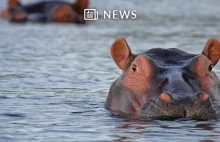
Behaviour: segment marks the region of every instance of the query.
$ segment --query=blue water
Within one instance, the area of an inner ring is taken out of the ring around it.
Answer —
[[[151,121],[135,120],[115,117],[110,115],[104,108],[104,104],[111,84],[121,73],[110,56],[109,49],[114,40],[118,37],[122,37],[126,38],[134,54],[142,52],[148,49],[158,47],[167,48],[176,47],[191,53],[200,53],[203,49],[208,38],[213,37],[220,39],[220,1],[216,0],[187,0],[183,1],[177,0],[164,1],[158,0],[132,0],[128,1],[122,0],[113,0],[109,1],[99,0],[91,0],[91,7],[98,9],[102,15],[103,10],[120,9],[124,9],[137,10],[137,20],[108,20],[101,18],[95,22],[90,22],[87,26],[52,24],[45,25],[29,23],[24,25],[16,24],[11,24],[1,19],[0,22],[0,142],[24,142],[34,141],[38,142],[83,141],[139,141],[162,142],[166,141],[181,142],[190,141],[210,142],[219,141],[220,137],[220,121],[215,120],[205,121],[158,121],[160,120]],[[0,0],[0,10],[6,7],[6,0]],[[214,69],[219,77],[220,75],[220,67],[218,64]],[[23,4],[37,0],[22,0]]]

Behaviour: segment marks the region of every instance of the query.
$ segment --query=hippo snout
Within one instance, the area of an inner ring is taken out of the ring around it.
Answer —
[[[139,114],[143,117],[148,117],[160,119],[168,118],[170,119],[183,118],[187,118],[204,120],[211,119],[219,119],[220,109],[219,105],[215,104],[215,100],[214,102],[211,97],[206,93],[202,91],[196,93],[190,97],[175,98],[175,96],[168,93],[162,93],[155,101],[151,100],[149,103],[149,101],[144,104]],[[189,96],[191,95],[186,95]]]
[[[216,113],[214,109],[210,106],[212,106],[212,101],[208,94],[202,91],[200,91],[189,97],[191,95],[183,95],[182,93],[182,96],[186,96],[188,97],[183,97],[177,98],[173,95],[169,93],[162,93],[159,97],[154,103],[156,106],[153,107],[158,107],[162,108],[161,111],[161,115],[168,116],[173,117],[171,116],[180,117],[189,117],[194,118],[192,117],[198,118],[199,116],[202,119],[206,119],[208,118],[204,116],[205,112],[206,114],[208,113],[207,108],[209,108],[209,111],[215,113]],[[202,118],[201,117],[201,113],[203,117]]]
[[[182,94],[183,97],[177,98],[173,95],[169,93],[162,93],[159,97],[160,101],[162,101],[166,103],[170,103],[182,105],[189,103],[203,103],[207,101],[208,101],[209,97],[208,94],[202,91],[201,91],[199,92],[198,92],[193,95],[191,96],[193,97],[188,97],[191,95],[186,95]]]

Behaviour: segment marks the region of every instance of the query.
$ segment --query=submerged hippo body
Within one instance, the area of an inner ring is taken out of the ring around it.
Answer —
[[[123,72],[121,76],[112,83],[106,102],[105,107],[112,112],[118,114],[123,114],[147,118],[172,118],[182,118],[205,119],[216,119],[220,118],[220,83],[218,78],[212,69],[218,62],[220,55],[220,42],[215,39],[209,39],[202,53],[200,54],[190,54],[175,48],[165,49],[158,48],[149,50],[143,53],[135,55],[131,53],[130,49],[127,43],[124,39],[120,38],[114,42],[111,48],[111,55],[117,65]]]
[[[86,22],[83,18],[84,9],[88,7],[88,0],[76,0],[76,2],[75,3],[71,3],[63,1],[58,0],[42,1],[30,4],[23,5],[17,0],[8,0],[8,8],[4,10],[1,14],[1,18],[2,17],[11,21],[12,22],[28,22],[26,21],[33,22],[48,22],[69,23],[78,23],[83,24]]]

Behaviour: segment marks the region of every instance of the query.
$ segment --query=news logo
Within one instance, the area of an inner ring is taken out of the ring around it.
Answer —
[[[84,9],[84,20],[98,20],[98,11],[95,9]]]

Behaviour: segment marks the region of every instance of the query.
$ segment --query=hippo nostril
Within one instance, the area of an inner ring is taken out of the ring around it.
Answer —
[[[162,93],[159,98],[163,101],[166,102],[171,102],[172,100],[172,96],[171,95],[166,93]]]
[[[205,101],[210,97],[204,92],[201,94],[200,95],[200,100]]]
[[[200,92],[196,93],[196,96],[202,101],[206,101],[209,97],[207,93],[203,92]]]

